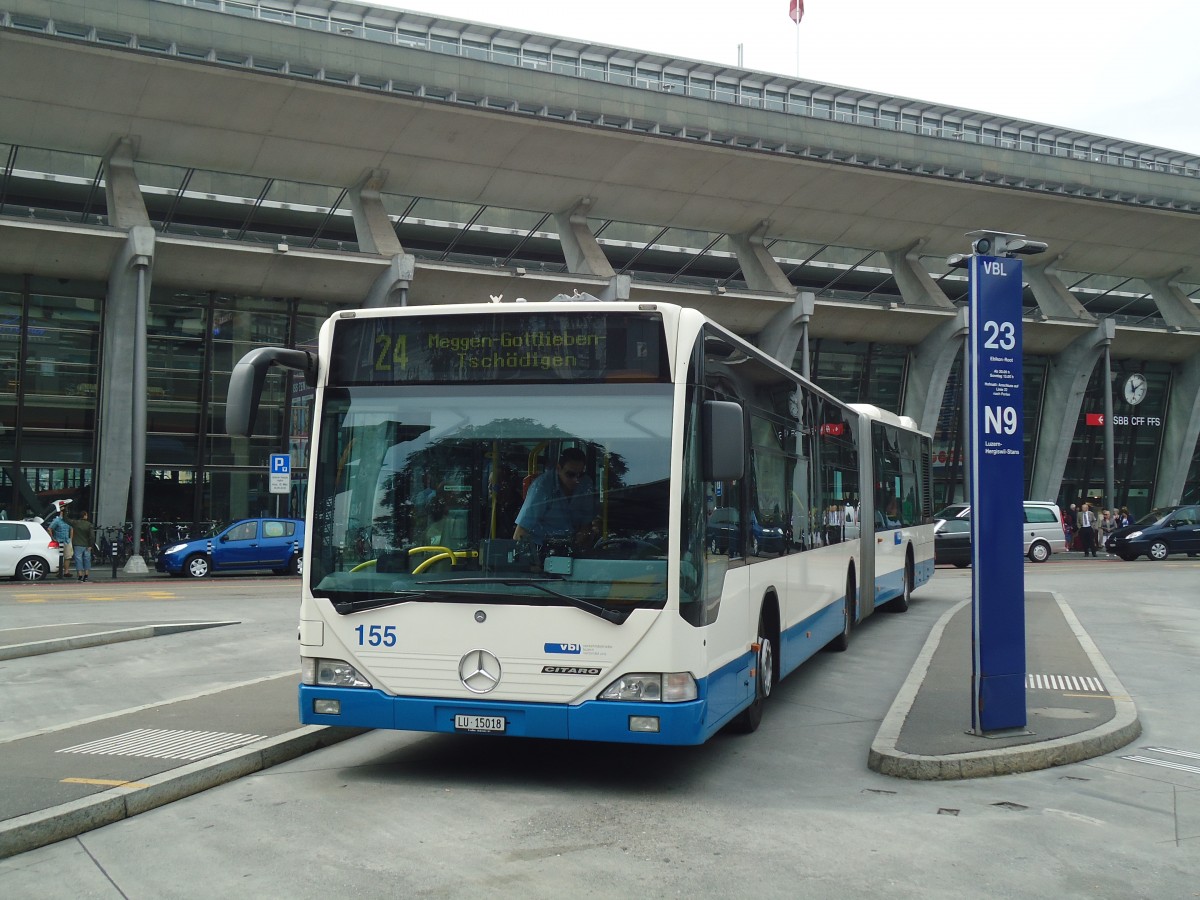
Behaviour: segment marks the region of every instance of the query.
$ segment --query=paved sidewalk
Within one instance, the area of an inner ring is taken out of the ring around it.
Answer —
[[[913,779],[958,779],[1036,770],[1096,757],[1130,743],[1142,730],[1132,701],[1068,606],[1053,593],[1027,591],[1025,599],[1026,631],[1026,728],[983,735],[971,733],[971,601],[959,603],[938,621],[876,736],[869,754],[869,767],[884,774]]]
[[[123,819],[360,734],[362,730],[311,726],[297,727],[297,673],[291,672],[196,696],[156,704],[0,742],[0,858],[30,850]]]

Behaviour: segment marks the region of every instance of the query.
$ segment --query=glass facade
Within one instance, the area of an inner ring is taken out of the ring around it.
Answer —
[[[1103,362],[1097,364],[1088,385],[1067,464],[1059,499],[1061,506],[1086,500],[1105,507],[1126,505],[1135,519],[1149,512],[1153,505],[1153,492],[1163,438],[1167,399],[1171,381],[1171,369],[1165,364],[1114,360],[1112,365],[1113,383],[1114,479],[1115,499],[1105,502],[1105,481],[1104,430],[1097,417],[1104,412]],[[1148,386],[1143,400],[1134,406],[1125,399],[1123,388],[1128,376],[1135,372],[1144,375]]]
[[[281,27],[298,27],[622,85],[649,92],[636,98],[642,119],[563,107],[573,92],[548,86],[545,97],[478,96],[443,85],[407,84],[376,72],[341,72],[318,65],[319,59],[289,60],[206,45],[234,33],[219,27],[181,43],[129,32],[110,46],[229,66],[246,73],[323,80],[332,92],[353,82],[361,97],[385,92],[610,127],[777,153],[827,153],[754,133],[722,134],[710,126],[728,115],[721,110],[680,124],[672,107],[657,108],[665,95],[720,102],[1034,154],[1053,172],[1058,157],[1200,178],[1198,159],[1031,123],[997,123],[974,113],[774,77],[769,84],[752,71],[556,41],[552,48],[541,35],[482,34],[472,25],[399,12],[392,27],[301,9],[290,0],[269,4],[204,1],[203,9],[244,12]],[[301,299],[229,294],[198,285],[161,287],[155,280],[147,330],[147,517],[200,522],[260,511],[299,512],[304,483],[297,474],[289,497],[267,494],[266,454],[290,449],[296,472],[306,456],[312,402],[300,379],[278,371],[269,378],[254,437],[234,440],[224,434],[224,397],[230,370],[247,350],[262,345],[311,346],[320,324],[335,306]],[[88,492],[93,481],[104,367],[102,334],[107,284],[8,273],[0,281],[0,506],[21,512],[30,499]],[[222,246],[283,244],[349,255],[359,253],[347,187],[302,181],[322,175],[281,161],[277,170],[242,174],[135,160],[136,180],[150,222],[160,237]],[[383,192],[380,202],[405,250],[426,262],[472,265],[482,286],[495,271],[519,267],[571,281],[552,212],[486,206],[449,196],[420,196],[420,178],[403,179],[404,194]],[[598,205],[586,223],[611,266],[648,293],[657,285],[749,292],[733,235],[654,222],[624,222],[597,217]],[[109,228],[104,161],[93,153],[75,152],[68,143],[55,149],[0,142],[0,216],[56,227]],[[1136,510],[1150,501],[1163,455],[1192,454],[1184,497],[1196,499],[1200,469],[1196,449],[1161,446],[1173,369],[1168,363],[1114,362],[1117,502]],[[835,246],[792,233],[788,239],[763,234],[763,244],[791,286],[827,301],[907,310],[885,253],[872,248]],[[843,399],[901,411],[910,367],[911,346],[817,338],[812,347],[813,380]],[[1138,278],[1057,269],[1057,277],[1086,312],[1125,327],[1168,329],[1147,284]],[[1087,421],[1104,406],[1098,365],[1076,424],[1059,502],[1099,496],[1104,482],[1102,431]],[[957,363],[950,375],[935,432],[934,497],[939,504],[961,499],[962,398]],[[1062,424],[1042,421],[1045,387],[1053,369],[1050,356],[1024,359],[1026,483],[1044,430]],[[919,262],[954,304],[966,299],[967,281],[941,257],[922,255]],[[1194,197],[1129,198],[1114,189],[1086,187],[1082,195],[1196,211]],[[905,140],[905,158],[856,162],[910,172],[933,142]],[[1147,377],[1147,398],[1134,408],[1119,389],[1133,370]],[[87,40],[88,29],[44,20],[58,40]],[[1062,193],[1064,185],[1020,177],[1007,184]],[[1041,316],[1032,290],[1025,290],[1023,307],[1035,320]],[[1178,283],[1179,290],[1195,302],[1200,284]],[[412,286],[413,302],[421,302],[423,272]],[[853,129],[836,125],[819,131],[849,135]]]
[[[0,275],[0,501],[0,508],[13,516],[23,516],[32,506],[26,498],[29,490],[52,501],[90,483],[100,381],[100,314],[103,285],[63,280]],[[16,491],[19,483],[29,486],[25,494]]]
[[[317,331],[334,307],[323,303],[156,288],[151,293],[147,319],[147,424],[144,520],[150,522],[208,523],[256,513],[303,515],[302,481],[289,496],[268,494],[266,466],[270,453],[289,451],[290,375],[284,372],[268,379],[255,435],[248,439],[229,438],[224,432],[224,398],[233,365],[252,348],[265,345],[294,346],[297,341],[315,345]],[[52,500],[70,498],[90,509],[92,480],[97,452],[98,404],[101,392],[101,333],[105,284],[0,275],[0,510],[12,515],[41,514]]]

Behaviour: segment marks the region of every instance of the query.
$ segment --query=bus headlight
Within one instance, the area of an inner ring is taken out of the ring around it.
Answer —
[[[302,657],[301,680],[303,684],[313,686],[326,686],[360,688],[369,688],[373,686],[352,666],[342,660]]]
[[[680,673],[627,673],[613,682],[599,695],[599,699],[606,700],[648,702],[681,702],[695,700],[698,695],[697,685],[693,676],[685,671]]]

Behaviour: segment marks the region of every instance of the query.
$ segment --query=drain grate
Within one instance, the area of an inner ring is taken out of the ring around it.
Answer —
[[[57,753],[71,753],[131,756],[162,759],[196,760],[265,739],[266,735],[179,730],[149,729],[138,729],[118,735],[58,750]]]
[[[1026,685],[1029,690],[1050,690],[1101,693],[1107,693],[1102,681],[1096,677],[1090,676],[1027,674]]]

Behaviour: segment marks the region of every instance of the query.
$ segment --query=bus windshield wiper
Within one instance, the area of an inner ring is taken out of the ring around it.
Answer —
[[[448,600],[479,599],[478,592],[458,591],[446,591],[412,590],[389,594],[372,596],[366,599],[358,600],[332,601],[335,611],[342,615],[415,601],[428,600]]]
[[[533,587],[555,597],[566,601],[577,608],[611,622],[622,625],[630,613],[609,609],[600,605],[547,586],[546,579],[524,578],[519,579],[494,577],[495,578],[469,578],[440,580],[432,583],[439,584],[492,583],[506,586],[523,587]]]

